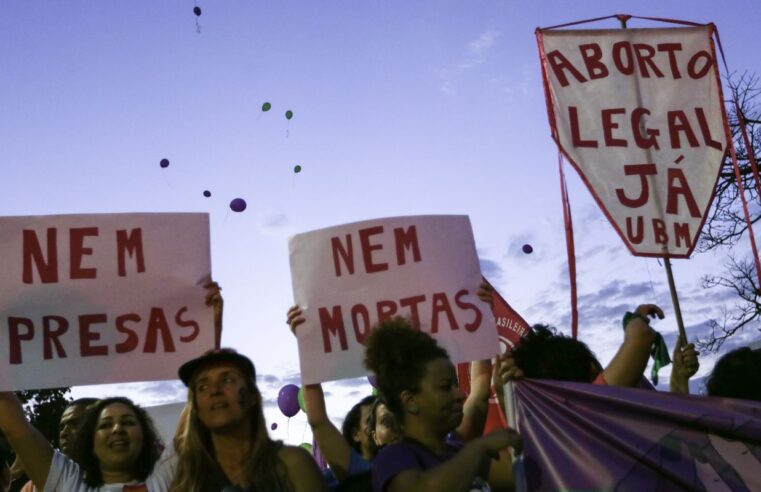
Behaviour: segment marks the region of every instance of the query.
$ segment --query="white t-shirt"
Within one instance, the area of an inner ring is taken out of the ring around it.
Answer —
[[[87,485],[84,480],[84,473],[79,466],[56,450],[54,453],[44,490],[44,492],[122,492],[125,485],[141,485],[139,481],[121,484],[107,484],[94,488]],[[164,451],[156,463],[152,472],[147,478],[144,484],[148,492],[168,492],[174,476],[177,464],[177,457],[171,444]]]

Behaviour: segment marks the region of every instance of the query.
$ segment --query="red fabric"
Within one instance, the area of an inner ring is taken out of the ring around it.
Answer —
[[[530,326],[509,304],[492,285],[494,306],[492,311],[494,316],[500,341],[500,351],[503,346],[507,350],[511,350],[531,330]],[[489,402],[488,412],[484,430],[484,435],[496,429],[503,429],[507,427],[505,417],[500,408],[493,390]],[[460,388],[466,395],[470,393],[470,363],[462,363],[457,365],[457,369]],[[492,286],[484,277],[485,282]]]
[[[561,192],[561,196],[566,236],[571,302],[571,327],[573,340],[577,338],[578,324],[577,288],[576,277],[575,252],[572,218],[566,182],[564,174],[562,153],[558,151],[558,162],[560,178]]]
[[[599,385],[608,386],[608,384],[604,377],[604,373],[601,371],[598,375],[593,381],[592,384]]]

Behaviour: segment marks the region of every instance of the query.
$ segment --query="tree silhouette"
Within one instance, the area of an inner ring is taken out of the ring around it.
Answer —
[[[725,287],[738,294],[733,305],[723,307],[721,318],[708,321],[710,332],[696,342],[701,350],[716,351],[732,336],[748,327],[753,327],[758,330],[761,319],[761,292],[752,257],[738,258],[732,248],[744,239],[748,230],[731,156],[727,156],[722,165],[715,191],[715,198],[698,242],[698,252],[728,251],[723,273],[705,275],[702,279],[703,288]],[[757,163],[761,157],[761,82],[758,75],[745,74],[729,77],[730,95],[739,101],[739,115],[732,101],[727,101],[729,122],[738,160],[741,180],[752,223],[758,232],[761,215],[761,198],[749,157],[752,153]],[[745,122],[750,145],[746,145],[740,129],[740,118]]]

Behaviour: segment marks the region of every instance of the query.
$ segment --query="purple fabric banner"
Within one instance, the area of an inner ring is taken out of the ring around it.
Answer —
[[[761,403],[742,400],[673,394],[643,390],[551,381],[524,380],[516,384],[513,395],[518,429],[524,439],[524,451],[516,473],[528,491],[629,491],[636,492],[669,491],[761,491]]]

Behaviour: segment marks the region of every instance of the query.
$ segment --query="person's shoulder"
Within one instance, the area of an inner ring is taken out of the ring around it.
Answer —
[[[393,463],[413,461],[417,461],[418,447],[416,444],[404,441],[383,447],[373,461],[373,467],[375,468],[384,466],[388,463]]]
[[[312,457],[303,447],[284,445],[278,449],[278,457],[289,469],[293,468],[297,468],[304,465],[306,463],[315,464],[314,460]]]

